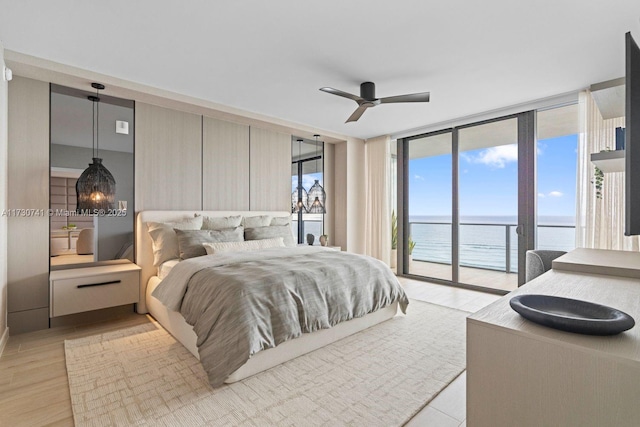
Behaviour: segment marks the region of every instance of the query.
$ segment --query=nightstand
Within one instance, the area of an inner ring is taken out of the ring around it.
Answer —
[[[50,276],[50,318],[133,303],[139,302],[140,267],[131,263],[90,267],[51,271]]]

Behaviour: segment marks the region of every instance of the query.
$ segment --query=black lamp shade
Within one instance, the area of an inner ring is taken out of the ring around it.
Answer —
[[[307,209],[309,213],[313,213],[326,214],[325,202],[326,204],[326,194],[322,186],[320,185],[318,180],[315,180],[314,185],[309,189],[308,194],[308,198],[309,204]]]
[[[94,157],[93,161],[85,171],[81,175],[76,183],[77,203],[77,213],[96,213],[95,210],[101,210],[106,211],[114,209],[114,202],[116,189],[114,177],[102,164],[102,159]]]
[[[305,214],[307,210],[306,206],[307,206],[308,195],[306,190],[303,187],[299,186],[293,191],[291,196],[292,206],[292,213],[297,213],[301,210]]]

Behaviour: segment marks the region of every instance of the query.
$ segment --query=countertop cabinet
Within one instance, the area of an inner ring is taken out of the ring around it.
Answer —
[[[467,426],[638,426],[640,418],[640,279],[613,274],[630,275],[633,269],[640,269],[640,253],[605,253],[581,248],[559,259],[553,269],[467,318]],[[535,324],[523,318],[509,307],[509,300],[517,294],[535,294],[552,295],[598,303],[622,310],[636,319],[636,325],[631,329],[615,336],[591,336],[560,331]],[[601,264],[606,257],[613,258],[603,266],[598,267],[598,271],[607,271],[609,275],[588,273],[597,258]]]
[[[88,311],[134,303],[139,302],[140,267],[134,264],[118,264],[114,265],[71,269],[54,271],[50,275],[50,318]]]

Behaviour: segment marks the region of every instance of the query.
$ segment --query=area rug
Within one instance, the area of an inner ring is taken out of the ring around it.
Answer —
[[[406,316],[400,316],[234,384],[212,389],[198,360],[158,324],[152,323],[84,338],[65,341],[66,361],[75,426],[321,426],[401,426],[409,420],[465,369],[465,318],[470,313],[412,300]]]

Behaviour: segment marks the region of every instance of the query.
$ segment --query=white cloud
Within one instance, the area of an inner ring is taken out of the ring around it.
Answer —
[[[537,155],[543,155],[544,151],[547,147],[546,143],[538,142],[536,147]]]
[[[414,177],[414,179],[419,180],[420,180],[424,181],[424,177],[423,177],[419,175],[415,174]]]
[[[543,193],[538,193],[538,197],[543,198],[545,197],[545,194]]]
[[[563,195],[563,193],[559,191],[552,191],[548,193],[549,196],[554,197],[562,197]]]
[[[469,156],[462,155],[462,157],[471,162],[484,164],[496,168],[504,168],[507,163],[517,161],[518,157],[518,151],[516,143],[511,145],[506,145],[494,147],[491,147],[482,151],[476,156]]]
[[[308,191],[314,184],[316,179],[313,175],[303,175],[302,184],[303,188]]]

